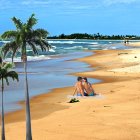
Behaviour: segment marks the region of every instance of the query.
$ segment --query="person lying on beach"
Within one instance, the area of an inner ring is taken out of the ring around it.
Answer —
[[[84,96],[84,88],[82,84],[82,77],[78,77],[77,80],[76,84],[75,85],[75,90],[73,95],[77,94],[75,95],[79,96]]]
[[[82,85],[83,83],[84,91],[87,95],[88,96],[92,96],[96,95],[96,94],[91,84],[91,82],[90,84],[85,76],[83,79]]]

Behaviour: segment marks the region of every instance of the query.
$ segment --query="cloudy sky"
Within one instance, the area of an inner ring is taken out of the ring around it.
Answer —
[[[38,21],[37,28],[44,28],[48,30],[51,35],[57,35],[63,33],[67,34],[79,32],[80,33],[89,33],[93,34],[98,32],[102,34],[110,34],[108,35],[117,34],[124,34],[122,35],[131,34],[140,35],[140,0],[0,0],[0,33],[3,33],[4,31],[14,29],[14,26],[11,20],[12,17],[15,16],[21,20],[26,21],[29,16],[34,12]]]

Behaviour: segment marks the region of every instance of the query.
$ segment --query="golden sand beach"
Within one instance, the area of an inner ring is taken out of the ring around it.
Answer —
[[[77,60],[90,64],[90,66],[95,68],[95,71],[79,73],[74,73],[74,75],[79,76],[84,76],[96,78],[102,80],[102,83],[94,84],[93,86],[96,92],[100,94],[100,97],[88,98],[79,98],[80,102],[71,104],[67,102],[70,100],[66,97],[69,95],[72,95],[74,88],[70,87],[58,89],[54,89],[51,93],[38,96],[31,99],[31,106],[32,126],[33,140],[99,140],[140,140],[140,116],[139,118],[140,110],[140,50],[132,50],[109,50],[93,51],[96,53],[94,55],[84,58]],[[21,110],[13,113],[7,114],[5,119],[6,123],[6,140],[25,140],[25,110]]]

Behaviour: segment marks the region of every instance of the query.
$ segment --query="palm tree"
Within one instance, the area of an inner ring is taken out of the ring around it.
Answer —
[[[32,14],[29,18],[26,23],[21,22],[21,20],[14,17],[12,19],[16,27],[16,30],[14,31],[8,31],[4,33],[3,33],[1,37],[4,39],[8,39],[12,41],[8,43],[3,46],[4,57],[5,56],[6,56],[8,52],[12,52],[12,59],[13,59],[17,52],[20,50],[21,54],[21,60],[23,61],[25,74],[25,92],[26,110],[26,140],[32,140],[31,122],[30,111],[29,93],[28,88],[27,69],[27,52],[26,54],[27,47],[30,47],[32,50],[34,54],[38,54],[39,47],[40,48],[42,52],[43,51],[49,50],[50,46],[46,40],[48,33],[46,30],[42,29],[38,29],[34,30],[33,27],[37,22],[37,20],[34,16],[36,15]]]
[[[0,66],[0,74],[1,86],[2,92],[1,97],[2,95],[1,102],[1,119],[2,129],[1,127],[2,131],[1,136],[1,140],[5,140],[5,134],[4,119],[4,108],[3,99],[4,85],[4,79],[6,82],[8,86],[9,84],[8,78],[12,78],[13,80],[17,80],[18,82],[18,74],[14,71],[10,71],[10,69],[11,69],[13,65],[10,63],[1,63]]]

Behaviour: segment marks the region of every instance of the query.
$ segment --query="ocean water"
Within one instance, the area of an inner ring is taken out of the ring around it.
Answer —
[[[76,77],[71,75],[71,73],[87,71],[92,71],[95,69],[91,69],[88,64],[81,62],[74,61],[74,59],[85,57],[94,54],[89,50],[98,50],[119,49],[127,49],[129,48],[123,45],[122,41],[115,41],[111,40],[111,41],[89,40],[48,40],[48,42],[52,45],[52,49],[48,52],[40,52],[38,56],[33,56],[32,51],[28,48],[27,52],[28,56],[28,76],[29,86],[30,98],[41,94],[46,93],[46,94],[50,91],[55,88],[60,88],[69,86],[73,86],[76,81]],[[15,59],[14,59],[16,67],[13,69],[19,73],[19,82],[14,82],[10,80],[10,84],[9,86],[5,85],[4,98],[5,109],[5,113],[14,111],[20,109],[21,109],[21,107],[18,103],[19,101],[23,101],[25,99],[24,90],[24,81],[23,68],[23,64],[21,63],[20,54],[18,53]],[[96,79],[89,78],[90,83],[96,83],[101,81],[97,79]],[[11,61],[10,55],[10,53],[4,61]],[[0,46],[2,46],[2,44],[7,43],[0,41]]]
[[[51,59],[52,56],[55,56],[62,55],[75,52],[79,52],[87,50],[100,50],[117,49],[126,49],[127,47],[123,45],[123,41],[121,40],[88,40],[48,40],[48,41],[52,46],[52,48],[47,52],[41,52],[39,49],[39,54],[38,56],[34,56],[31,49],[29,48],[27,48],[28,61],[35,61],[40,60]],[[21,61],[20,57],[20,53],[18,53],[16,57],[14,59],[15,62],[19,62]],[[11,56],[10,53],[7,57],[6,61],[10,61],[11,60]],[[0,46],[5,43],[9,41],[0,41]]]

